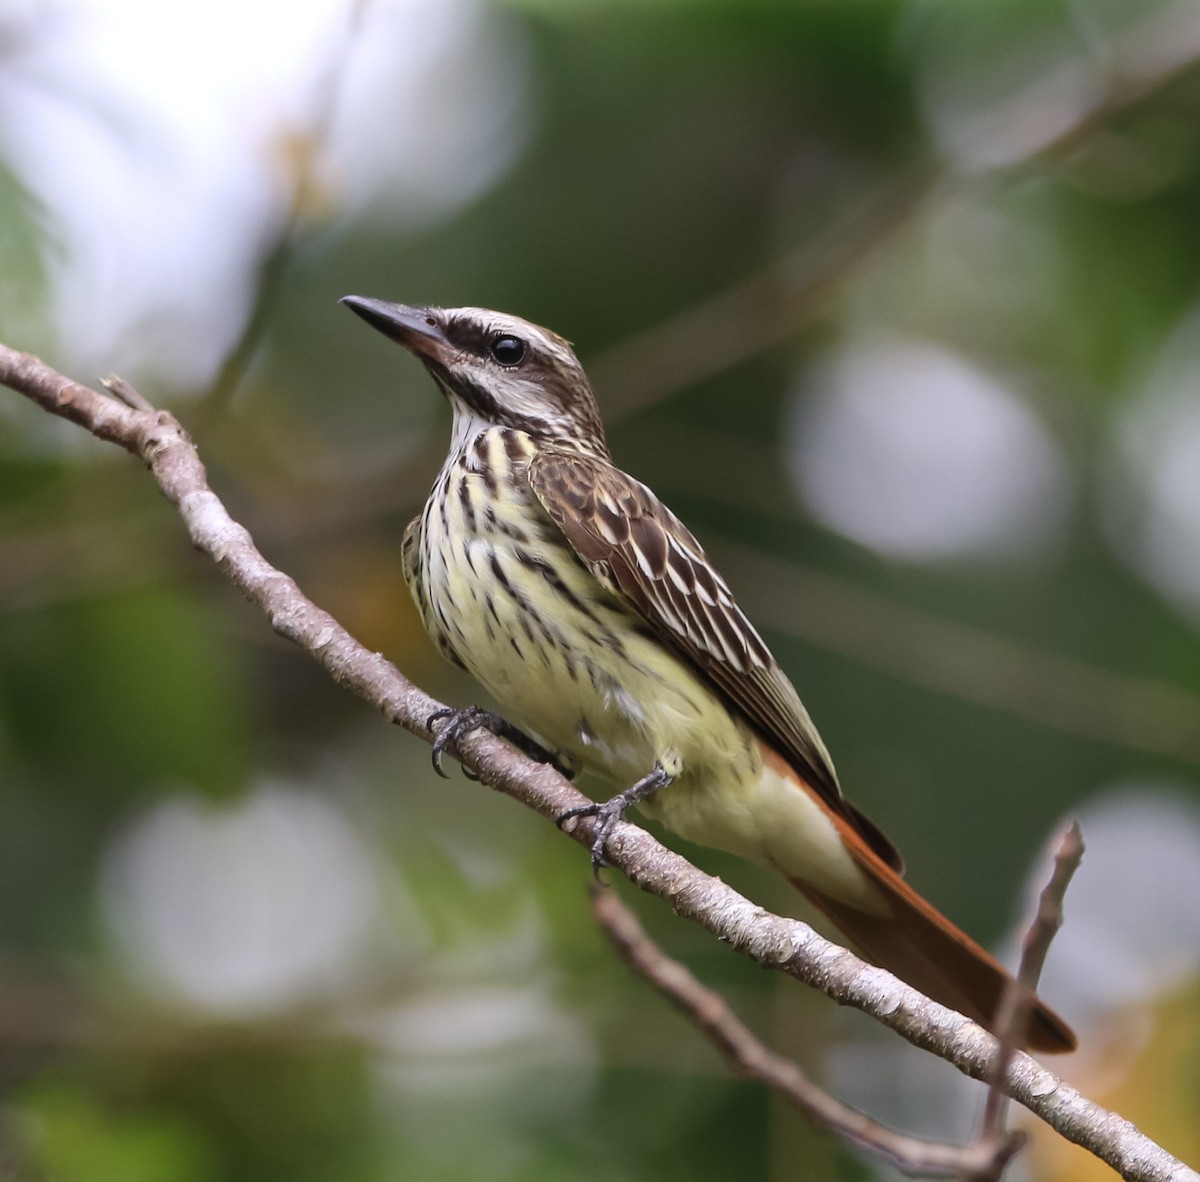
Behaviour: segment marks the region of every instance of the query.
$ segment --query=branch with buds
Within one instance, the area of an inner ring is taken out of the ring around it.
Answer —
[[[329,615],[306,598],[291,578],[269,564],[208,485],[205,470],[188,436],[173,415],[157,410],[117,378],[106,382],[107,396],[66,378],[36,358],[0,345],[0,381],[43,407],[143,459],[162,492],[180,514],[190,538],[267,617],[275,631],[301,646],[340,684],[373,705],[390,720],[431,743],[430,717],[444,706],[407,680],[387,659],[364,648]],[[913,1043],[949,1061],[973,1079],[991,1080],[1000,1045],[987,1031],[823,938],[802,922],[773,915],[706,874],[632,824],[621,823],[607,846],[610,862],[644,890],[665,900],[679,916],[696,922],[746,956],[821,990],[834,1000],[866,1012]],[[1095,1104],[1021,1052],[1014,1052],[998,1089],[1034,1113],[1062,1135],[1099,1157],[1126,1179],[1142,1182],[1200,1182],[1200,1177],[1119,1116]],[[477,731],[457,743],[459,758],[484,783],[511,796],[551,820],[588,801],[554,768],[534,762],[487,732]],[[592,823],[584,819],[569,835],[585,847],[591,845]]]

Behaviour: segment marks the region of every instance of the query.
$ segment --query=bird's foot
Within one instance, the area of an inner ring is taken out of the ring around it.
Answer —
[[[435,771],[444,778],[448,778],[441,761],[448,748],[456,747],[459,740],[473,730],[485,729],[508,742],[530,758],[538,762],[551,764],[569,780],[574,776],[574,770],[559,760],[557,755],[537,742],[524,732],[493,711],[475,705],[459,709],[449,708],[439,709],[429,716],[428,725],[437,732],[432,747],[432,761]],[[464,774],[473,779],[478,779],[464,766]]]
[[[567,810],[558,817],[556,822],[560,828],[569,820],[586,816],[595,818],[590,849],[594,875],[599,882],[599,870],[608,863],[605,857],[606,844],[617,824],[622,821],[628,808],[644,800],[654,793],[671,784],[676,776],[666,771],[660,764],[656,764],[652,771],[629,788],[603,802],[595,802]]]

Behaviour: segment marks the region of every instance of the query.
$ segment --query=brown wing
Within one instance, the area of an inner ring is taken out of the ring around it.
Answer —
[[[778,750],[819,794],[854,826],[885,862],[899,870],[901,858],[876,827],[842,797],[830,755],[795,690],[690,531],[648,488],[601,458],[543,448],[529,466],[529,481],[541,502],[593,576],[632,607],[658,635],[703,676]]]

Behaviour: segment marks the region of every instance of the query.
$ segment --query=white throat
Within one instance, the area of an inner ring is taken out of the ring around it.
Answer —
[[[450,449],[450,456],[459,455],[468,448],[481,433],[489,429],[493,424],[482,418],[456,400],[452,398],[453,419]]]

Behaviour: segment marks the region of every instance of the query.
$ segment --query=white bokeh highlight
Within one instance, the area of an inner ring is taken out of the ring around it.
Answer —
[[[1200,829],[1200,809],[1189,787],[1158,781],[1117,783],[1084,804],[1077,814],[1087,847],[1083,864],[1072,883],[1066,902],[1066,922],[1055,940],[1043,978],[1044,989],[1076,1021],[1086,1025],[1112,1011],[1143,1007],[1200,977]]]
[[[398,231],[449,215],[490,185],[521,152],[528,128],[528,61],[517,26],[481,0],[314,0],[298,5],[279,0],[214,0],[196,7],[142,0],[73,0],[53,7],[28,2],[5,13],[24,34],[0,75],[0,152],[44,208],[53,248],[49,257],[53,303],[61,341],[56,360],[77,369],[167,377],[176,387],[205,386],[237,336],[252,301],[257,267],[291,204],[297,159],[315,148],[318,194],[310,204],[328,213],[375,213]]]
[[[454,1094],[456,1082],[492,1078],[502,1085],[505,1074],[517,1067],[538,1067],[553,1064],[584,1068],[594,1067],[595,1049],[584,1022],[561,1006],[548,979],[521,984],[502,982],[485,985],[445,985],[408,998],[403,1006],[374,1014],[363,1030],[373,1044],[390,1055],[382,1064],[393,1083],[419,1092],[432,1088]]]
[[[1113,472],[1102,483],[1106,524],[1118,552],[1156,588],[1186,614],[1200,624],[1200,379],[1200,308],[1193,308],[1167,339],[1135,398],[1123,404],[1113,431]]]
[[[428,992],[392,1015],[381,1030],[383,1051],[375,1060],[373,1076],[376,1106],[407,1155],[429,1158],[456,1176],[516,1180],[536,1176],[544,1159],[546,1128],[572,1128],[592,1118],[600,1058],[588,1023],[564,1005],[557,983],[544,979],[520,985],[500,983],[476,987],[450,986]],[[620,1171],[605,1177],[625,1178]]]
[[[1088,3],[1045,7],[1039,15],[1013,16],[1001,6],[972,6],[933,0],[914,0],[906,6],[898,37],[901,53],[913,62],[917,105],[933,144],[962,171],[982,171],[1012,165],[1040,150],[1077,125],[1106,91],[1105,58],[1087,53],[1090,45],[1100,41],[1099,30],[1088,30]]]
[[[218,804],[190,795],[167,798],[136,819],[110,845],[102,866],[100,897],[103,917],[131,976],[166,1003],[188,1005],[223,1016],[257,1016],[332,993],[349,981],[362,962],[364,939],[378,917],[379,901],[370,853],[345,816],[320,795],[279,783],[268,783],[236,803]]]
[[[1013,388],[939,343],[880,335],[850,339],[807,374],[793,398],[784,436],[791,449],[791,475],[809,513],[822,524],[886,556],[918,562],[977,555],[1016,555],[1044,544],[1063,521],[1069,500],[1069,483],[1061,453],[1050,434]]]

